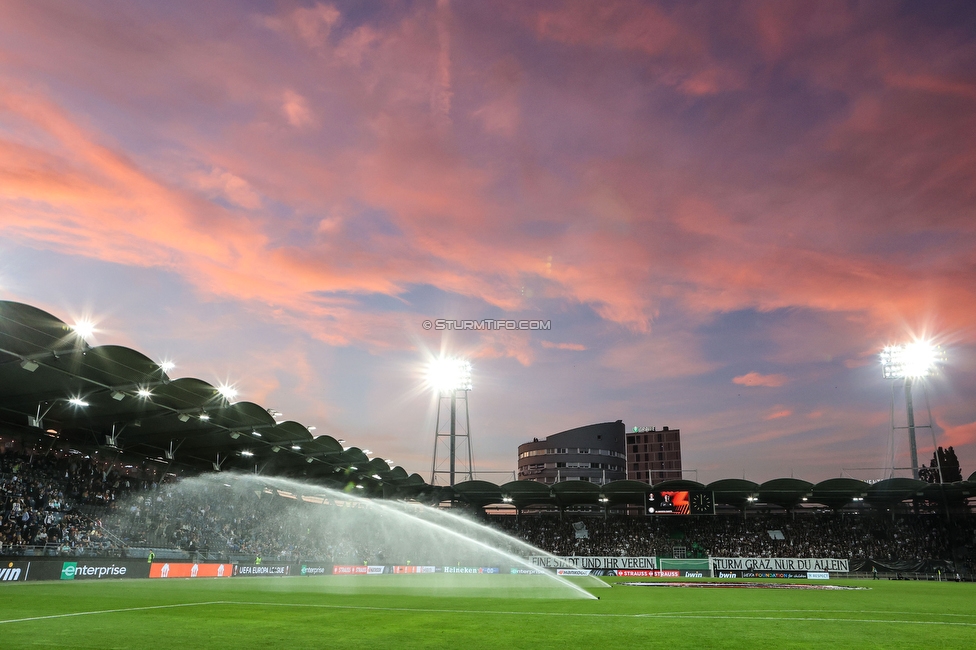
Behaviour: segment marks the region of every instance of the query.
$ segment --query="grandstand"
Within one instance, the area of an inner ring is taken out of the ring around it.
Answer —
[[[171,378],[164,365],[133,349],[110,345],[91,347],[66,322],[27,304],[0,301],[0,551],[4,556],[143,557],[151,550],[164,557],[251,563],[258,555],[283,562],[318,561],[360,563],[371,551],[323,546],[319,538],[283,539],[263,523],[274,513],[275,499],[233,501],[215,495],[212,508],[202,513],[179,503],[170,486],[190,477],[232,470],[270,477],[284,477],[373,498],[451,505],[473,511],[490,524],[559,556],[619,556],[698,559],[712,557],[833,557],[851,560],[851,570],[972,576],[976,565],[976,531],[970,501],[976,494],[976,474],[952,484],[933,484],[898,477],[873,484],[839,477],[815,484],[789,477],[759,484],[736,478],[704,484],[681,479],[653,485],[623,479],[602,485],[585,481],[492,483],[472,480],[450,487],[429,485],[420,477],[324,435],[316,437],[298,421],[280,421],[268,408],[249,402],[233,402],[225,390],[195,378]],[[573,523],[581,524],[587,536],[575,536]]]

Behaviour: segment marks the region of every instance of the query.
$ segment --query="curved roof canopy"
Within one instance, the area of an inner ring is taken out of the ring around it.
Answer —
[[[336,473],[359,482],[390,475],[390,467],[380,459],[371,460],[357,448],[346,450],[331,436],[313,437],[306,427],[294,421],[277,423],[269,410],[250,401],[230,402],[217,386],[196,378],[171,378],[160,363],[133,349],[114,345],[90,346],[74,328],[45,311],[20,303],[0,300],[0,423],[15,431],[47,436],[67,444],[96,445],[165,462],[175,461],[202,469],[254,469],[256,465],[265,472],[330,481]]]
[[[758,498],[759,485],[751,481],[740,479],[722,479],[706,485],[705,490],[713,493],[715,502],[741,508],[745,507],[751,500]]]
[[[563,481],[552,485],[551,490],[557,504],[562,507],[577,505],[587,505],[598,504],[602,487],[586,481]]]
[[[778,505],[787,509],[793,508],[803,501],[808,500],[812,493],[813,484],[799,479],[789,478],[781,478],[768,481],[759,486],[758,500],[762,502]]]
[[[490,504],[497,504],[503,502],[503,497],[501,489],[498,485],[490,482],[478,480],[471,480],[455,484],[454,489],[458,496],[464,501],[476,507],[483,507]]]
[[[510,498],[512,504],[519,508],[536,505],[548,505],[556,503],[548,486],[540,482],[527,480],[518,480],[506,483],[500,486],[503,499]]]
[[[840,509],[856,499],[862,499],[866,497],[870,485],[860,480],[848,478],[832,478],[813,485],[811,500],[831,508]]]
[[[705,491],[705,485],[696,481],[681,479],[673,479],[659,482],[651,488],[655,491]]]
[[[930,485],[924,481],[908,478],[890,478],[878,482],[870,486],[867,491],[866,500],[873,505],[888,506],[910,499],[923,496],[925,488]]]

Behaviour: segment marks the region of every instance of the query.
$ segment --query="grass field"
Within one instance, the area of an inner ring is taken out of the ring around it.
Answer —
[[[464,576],[445,582],[441,576],[406,576],[255,578],[0,583],[0,648],[51,646],[66,648],[458,648],[575,648],[696,647],[976,648],[976,584],[870,581],[830,582],[871,588],[857,591],[814,591],[616,586],[591,590],[600,600],[555,599],[530,576]],[[626,579],[606,579],[612,585]]]

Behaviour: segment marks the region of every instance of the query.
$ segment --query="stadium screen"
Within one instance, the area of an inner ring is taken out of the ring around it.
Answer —
[[[651,515],[678,515],[701,514],[714,514],[714,502],[712,493],[683,491],[655,491],[647,495],[646,514]]]

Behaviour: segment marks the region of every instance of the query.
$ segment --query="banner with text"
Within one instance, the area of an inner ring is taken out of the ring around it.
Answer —
[[[268,577],[281,577],[291,575],[291,566],[284,564],[262,564],[260,565],[234,565],[233,576]]]
[[[637,569],[652,570],[657,568],[655,557],[578,556],[531,556],[529,559],[533,565],[550,569],[567,568],[594,569]]]
[[[816,571],[821,572],[836,572],[845,573],[849,572],[849,560],[832,558],[734,558],[710,557],[712,572],[728,571],[796,572]]]

